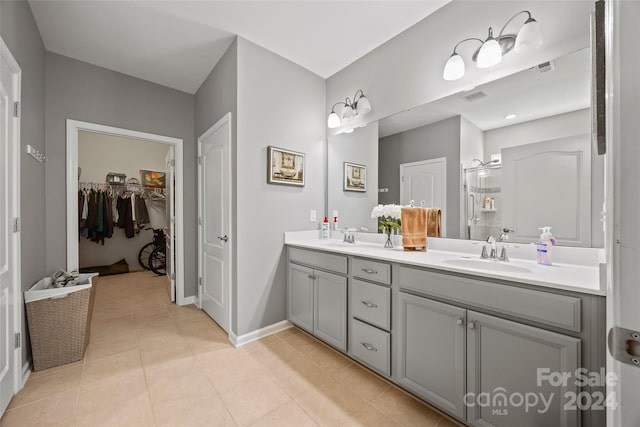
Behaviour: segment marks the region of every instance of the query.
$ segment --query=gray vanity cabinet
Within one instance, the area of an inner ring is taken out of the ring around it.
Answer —
[[[290,263],[289,266],[288,306],[289,320],[301,328],[311,333],[315,332],[314,331],[313,321],[314,317],[314,286],[315,278],[313,269],[295,264]]]
[[[295,248],[291,248],[289,252],[290,261],[288,265],[288,317],[291,322],[335,347],[346,352],[347,348],[347,279],[344,275],[347,267],[346,257],[342,257],[330,254],[318,253]],[[319,269],[325,269],[329,268],[343,274],[336,274]],[[301,265],[297,262],[309,265]]]
[[[465,390],[465,309],[400,292],[399,294],[400,314],[399,366],[398,381],[404,387],[461,419],[465,418],[465,407],[463,401]]]
[[[347,347],[347,278],[335,274],[319,271],[315,271],[314,310],[314,329],[313,333],[320,338],[339,349],[346,351]]]
[[[574,375],[579,365],[580,351],[580,343],[579,339],[468,310],[467,315],[467,388],[468,396],[467,422],[474,426],[551,426],[566,427],[578,425],[579,412],[575,410],[565,410],[564,405],[569,402],[564,393],[578,393]],[[548,381],[544,381],[538,386],[538,368],[546,368],[552,373],[572,373],[566,387],[551,387]],[[540,402],[526,411],[525,404],[518,405],[520,395],[527,395],[530,402],[534,401],[533,392],[539,400],[541,395],[551,403],[547,404]],[[491,398],[491,405],[485,406],[481,399],[479,405],[477,397],[486,392]],[[506,398],[517,400],[508,403],[498,397],[502,394]]]

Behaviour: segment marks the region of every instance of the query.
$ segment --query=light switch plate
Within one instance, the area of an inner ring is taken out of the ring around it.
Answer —
[[[309,218],[310,222],[316,222],[317,218],[317,215],[316,210],[310,210],[310,216]]]

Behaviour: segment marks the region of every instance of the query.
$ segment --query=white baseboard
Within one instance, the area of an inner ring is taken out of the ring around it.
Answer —
[[[235,347],[239,347],[246,344],[287,329],[293,326],[288,320],[284,320],[265,327],[239,336],[232,332],[230,332],[229,337],[230,341]]]
[[[186,305],[195,304],[196,302],[196,297],[194,296],[190,296],[188,297],[184,297],[181,305]]]
[[[30,361],[28,361],[23,364],[22,371],[22,382],[20,386],[20,390],[26,383],[32,371]]]

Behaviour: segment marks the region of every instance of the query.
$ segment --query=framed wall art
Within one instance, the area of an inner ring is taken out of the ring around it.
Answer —
[[[165,172],[153,171],[144,170],[140,170],[141,184],[146,187],[162,188],[166,188]]]
[[[272,184],[276,184],[298,186],[305,186],[305,181],[304,171],[305,165],[305,154],[271,146],[267,146],[267,183]]]
[[[366,192],[366,171],[367,167],[364,165],[356,164],[354,163],[344,162],[344,176],[343,191],[349,191]]]

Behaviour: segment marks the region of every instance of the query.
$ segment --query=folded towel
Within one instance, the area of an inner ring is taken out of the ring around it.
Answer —
[[[401,212],[402,236],[403,246],[405,251],[426,251],[427,245],[427,210],[424,208],[414,207],[416,208],[406,207],[402,207]]]
[[[441,208],[427,208],[427,237],[441,237]]]

